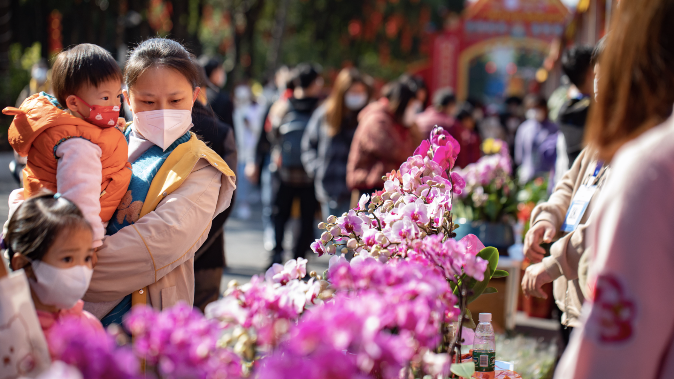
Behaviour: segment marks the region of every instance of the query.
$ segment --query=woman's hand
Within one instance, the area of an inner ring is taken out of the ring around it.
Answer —
[[[543,220],[538,222],[533,226],[530,229],[527,233],[524,240],[524,246],[523,250],[526,258],[535,263],[541,262],[545,254],[545,250],[539,245],[543,242],[547,243],[551,242],[556,233],[556,228],[551,222]]]
[[[533,296],[547,299],[547,294],[543,293],[542,286],[545,284],[552,282],[552,278],[545,269],[542,263],[538,263],[528,267],[522,280],[521,286],[523,291],[526,296]]]
[[[260,172],[260,167],[256,164],[253,162],[249,162],[245,167],[245,168],[244,172],[246,177],[251,183],[256,185],[257,184]]]

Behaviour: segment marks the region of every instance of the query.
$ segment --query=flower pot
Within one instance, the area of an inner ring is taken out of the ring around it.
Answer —
[[[485,246],[491,246],[497,248],[499,251],[500,255],[507,255],[507,249],[515,243],[513,229],[512,225],[507,223],[494,223],[483,221],[470,221],[463,219],[458,219],[455,224],[461,225],[455,231],[456,235],[456,240],[459,240],[465,236],[471,234],[476,235]]]
[[[552,283],[547,283],[542,286],[542,291],[547,295],[547,299],[530,296],[528,297],[524,296],[523,307],[525,312],[530,317],[549,319],[552,317],[552,312],[554,305],[554,301]]]

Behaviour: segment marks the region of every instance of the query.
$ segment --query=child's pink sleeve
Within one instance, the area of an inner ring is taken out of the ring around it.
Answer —
[[[86,219],[91,225],[93,232],[93,248],[101,246],[105,231],[100,215],[101,210],[100,199],[102,176],[101,150],[99,146],[83,138],[72,138],[60,144],[56,151],[56,155],[59,159],[57,167],[57,189],[60,194],[78,206]]]

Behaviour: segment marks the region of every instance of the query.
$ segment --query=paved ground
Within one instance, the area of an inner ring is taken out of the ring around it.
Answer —
[[[268,265],[270,253],[265,250],[262,237],[263,231],[261,220],[261,209],[260,205],[253,205],[252,214],[248,220],[240,220],[235,217],[236,212],[229,218],[225,226],[225,237],[226,259],[228,267],[225,271],[224,279],[222,285],[224,289],[230,280],[235,279],[240,282],[247,282],[252,275],[264,273]],[[308,271],[314,270],[320,273],[327,269],[329,260],[326,256],[319,258],[310,251],[307,257],[309,260]],[[290,223],[284,244],[287,252],[286,259],[292,258],[289,252],[292,243],[291,231],[294,226]]]

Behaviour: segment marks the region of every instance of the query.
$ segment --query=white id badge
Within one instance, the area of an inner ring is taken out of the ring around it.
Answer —
[[[577,228],[597,188],[596,185],[589,186],[587,185],[582,185],[577,191],[567,212],[564,223],[560,229],[564,232],[572,232]]]

